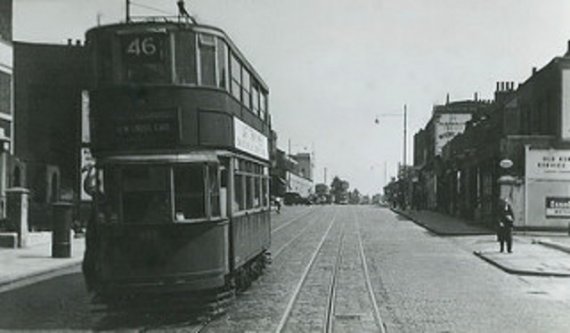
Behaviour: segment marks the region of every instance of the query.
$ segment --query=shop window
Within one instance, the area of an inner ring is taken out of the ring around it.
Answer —
[[[195,84],[197,81],[195,47],[195,36],[194,32],[182,31],[175,34],[175,48],[176,80],[177,83],[186,84]]]
[[[199,49],[200,61],[201,85],[208,86],[216,86],[216,72],[215,68],[216,64],[216,52],[215,45],[216,47],[215,37],[210,35],[200,34],[199,37]]]
[[[186,165],[174,167],[174,185],[175,207],[175,220],[187,220],[206,217],[204,187],[205,187],[204,166],[201,164],[189,164],[191,165]]]

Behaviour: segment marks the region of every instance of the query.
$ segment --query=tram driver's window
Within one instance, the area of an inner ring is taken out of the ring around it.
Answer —
[[[202,218],[206,216],[205,211],[204,173],[204,166],[201,164],[191,164],[187,165],[174,167],[174,176],[175,216],[176,220],[187,220],[191,219]]]
[[[187,31],[182,31],[175,34],[175,54],[176,76],[176,83],[195,84],[197,81],[197,77],[195,49],[195,33]]]

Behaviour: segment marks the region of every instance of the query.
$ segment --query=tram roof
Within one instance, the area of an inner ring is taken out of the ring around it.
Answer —
[[[268,86],[248,60],[231,39],[226,32],[219,28],[214,26],[195,23],[188,21],[180,21],[178,17],[164,17],[154,17],[134,18],[137,19],[142,19],[139,21],[123,22],[97,26],[87,30],[86,35],[88,35],[97,31],[106,30],[127,31],[130,29],[133,31],[140,29],[151,27],[161,27],[170,28],[174,30],[179,29],[179,30],[188,29],[198,32],[210,33],[223,38],[229,45],[233,52],[235,52],[243,63],[262,86],[264,90],[268,92],[269,90]]]

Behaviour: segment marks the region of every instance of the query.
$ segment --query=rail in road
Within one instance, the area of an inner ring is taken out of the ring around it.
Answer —
[[[360,331],[380,332],[384,333],[385,329],[371,284],[366,257],[362,243],[358,215],[351,209],[351,218],[344,220],[337,220],[336,214],[329,225],[301,275],[277,326],[276,332],[315,331],[329,332]],[[368,298],[367,306],[362,306],[362,297]],[[354,269],[359,262],[361,269]]]

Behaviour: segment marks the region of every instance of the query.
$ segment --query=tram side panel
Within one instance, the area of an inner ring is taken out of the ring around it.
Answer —
[[[139,225],[135,227],[127,225],[101,225],[98,230],[99,264],[98,270],[101,278],[100,291],[104,294],[127,293],[140,291],[143,287],[145,292],[159,291],[163,292],[170,291],[201,290],[225,286],[225,277],[229,272],[229,264],[227,259],[228,247],[228,225],[227,221],[189,224],[155,225]]]
[[[270,233],[270,211],[260,211],[251,213],[232,218],[232,243],[233,263],[236,268],[241,266],[257,256],[269,250],[271,244]]]

